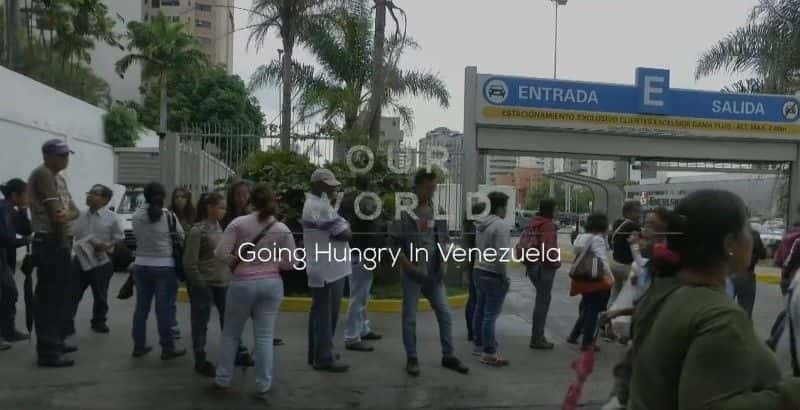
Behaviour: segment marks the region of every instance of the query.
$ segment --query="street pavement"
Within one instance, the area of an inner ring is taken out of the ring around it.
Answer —
[[[580,354],[576,347],[566,344],[565,340],[577,315],[577,298],[569,298],[565,268],[558,272],[546,335],[557,344],[553,351],[534,351],[527,348],[535,290],[523,275],[521,267],[512,267],[510,291],[497,326],[501,353],[511,361],[511,366],[499,369],[482,366],[470,353],[472,349],[467,341],[463,309],[453,309],[454,333],[458,355],[471,366],[471,374],[464,376],[442,369],[439,365],[438,333],[433,312],[420,313],[418,319],[418,338],[422,375],[416,379],[407,376],[403,370],[405,359],[401,339],[399,314],[370,314],[374,329],[384,335],[373,353],[355,353],[342,349],[341,320],[336,342],[343,359],[353,367],[348,374],[333,375],[313,371],[306,363],[307,314],[281,312],[276,333],[288,343],[275,349],[275,385],[266,400],[254,399],[253,371],[236,371],[234,393],[220,398],[207,390],[211,381],[193,373],[191,354],[170,362],[161,362],[158,350],[143,358],[131,359],[130,327],[134,302],[112,299],[108,335],[93,334],[89,329],[92,296],[88,291],[78,313],[76,343],[81,351],[71,355],[78,364],[68,369],[40,369],[35,366],[35,349],[32,343],[15,344],[12,350],[0,353],[0,410],[56,409],[60,410],[129,409],[394,409],[557,409],[575,375],[568,365]],[[583,408],[597,409],[606,398],[612,384],[611,369],[625,349],[617,344],[600,343],[597,366],[584,389]],[[778,286],[759,284],[754,326],[764,337],[780,307]],[[183,347],[190,347],[189,306],[181,303],[178,308]],[[213,316],[209,332],[209,356],[216,360],[220,336]],[[149,342],[157,347],[155,320],[152,315],[149,322]],[[115,295],[124,277],[116,274],[110,292]],[[249,329],[244,338],[246,345],[252,345]],[[23,309],[20,304],[19,323],[23,323]]]

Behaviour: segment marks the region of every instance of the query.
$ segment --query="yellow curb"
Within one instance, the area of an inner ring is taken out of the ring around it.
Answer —
[[[757,282],[765,284],[774,284],[772,285],[780,284],[781,278],[779,275],[769,274],[757,273],[756,277],[757,281]]]
[[[402,299],[374,299],[369,301],[367,309],[369,312],[382,313],[400,313],[402,310]],[[280,310],[287,312],[309,312],[311,305],[311,297],[284,297],[281,304]],[[449,306],[452,308],[461,308],[465,306],[468,298],[468,294],[461,294],[448,297]],[[181,287],[178,292],[178,301],[185,303],[189,302],[188,294],[185,288]],[[429,303],[426,299],[422,299],[418,302],[417,311],[430,311],[431,307]],[[343,299],[341,305],[341,310],[346,311],[349,304],[349,299]]]

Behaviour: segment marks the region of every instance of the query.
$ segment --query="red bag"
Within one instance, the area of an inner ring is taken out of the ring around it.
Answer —
[[[531,222],[531,225],[525,228],[515,248],[515,256],[519,259],[524,258],[526,249],[535,248],[541,248],[542,237],[540,233],[533,227]],[[523,262],[527,265],[533,263],[526,260]]]
[[[571,279],[570,290],[570,296],[581,295],[600,291],[609,290],[613,287],[615,281],[612,275],[604,274],[601,280],[581,280]]]

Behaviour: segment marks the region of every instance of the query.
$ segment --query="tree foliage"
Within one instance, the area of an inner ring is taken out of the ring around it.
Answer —
[[[259,134],[263,132],[264,124],[264,116],[257,100],[249,93],[240,77],[228,74],[225,69],[215,66],[198,66],[198,67],[169,75],[167,88],[168,102],[168,130],[178,132],[188,125],[212,123],[223,128],[242,130],[248,133]],[[142,105],[136,105],[141,121],[144,125],[155,129],[159,122],[159,89],[154,83],[146,86]]]
[[[746,92],[777,93],[786,94],[800,90],[800,0],[763,0],[760,5],[754,8],[746,25],[735,30],[712,46],[702,54],[698,61],[695,74],[698,79],[723,71],[734,73],[751,73],[754,77],[732,84],[725,91]]]
[[[373,73],[372,55],[373,43],[371,15],[364,12],[369,7],[344,7],[333,10],[327,19],[322,19],[306,27],[304,42],[317,58],[316,65],[293,62],[291,82],[299,98],[296,110],[301,122],[318,116],[326,126],[338,131],[339,137],[354,139],[366,136],[367,130],[359,127],[358,118],[367,109]],[[416,49],[419,45],[410,38],[395,35],[387,41],[387,59],[384,63],[387,71],[386,90],[383,106],[392,109],[401,117],[406,128],[413,129],[413,110],[402,103],[402,99],[408,97],[418,97],[434,101],[445,108],[450,104],[450,94],[442,80],[436,75],[424,70],[409,70],[400,68],[397,64],[397,56],[407,49]],[[251,76],[249,87],[255,89],[278,84],[281,77],[281,64],[277,60],[261,66]],[[354,0],[364,4],[365,0]]]
[[[550,197],[549,189],[550,185],[549,180],[545,180],[536,184],[528,191],[528,195],[525,202],[524,209],[537,211],[542,200]],[[593,195],[591,191],[585,188],[572,186],[571,208],[571,212],[584,213],[591,212],[590,204],[593,200]],[[561,210],[564,211],[563,206],[566,200],[566,184],[557,181],[554,185],[554,199]]]
[[[115,104],[109,108],[104,117],[105,139],[108,144],[115,147],[134,147],[140,133],[144,127],[139,123],[136,111],[123,105]]]

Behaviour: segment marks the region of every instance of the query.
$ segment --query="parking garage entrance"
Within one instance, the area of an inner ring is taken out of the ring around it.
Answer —
[[[671,88],[669,70],[641,68],[636,70],[634,84],[611,84],[480,74],[476,67],[467,67],[465,82],[464,163],[478,163],[480,155],[582,158],[591,158],[630,162],[641,159],[651,163],[697,162],[739,164],[743,163],[758,164],[758,167],[787,169],[788,191],[785,209],[787,221],[795,222],[800,196],[800,103],[795,96],[786,96],[725,93]],[[614,217],[621,205],[619,197],[606,201],[594,201],[593,210],[605,212]],[[463,177],[464,192],[477,192],[480,181],[477,173],[465,173]]]

